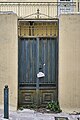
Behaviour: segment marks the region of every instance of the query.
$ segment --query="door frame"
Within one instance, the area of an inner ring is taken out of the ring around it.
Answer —
[[[59,19],[53,19],[58,21],[58,36],[56,38],[56,99],[57,97],[56,101],[59,101],[58,96],[58,76],[59,72],[58,74],[59,64],[58,65],[59,57]],[[19,77],[18,79],[18,108],[19,106]],[[34,37],[32,36],[33,37],[29,36],[31,37],[28,36],[27,38],[31,38],[35,38],[35,35]],[[18,47],[18,54],[19,52],[19,45]],[[18,66],[19,64],[19,57],[18,59]],[[19,38],[23,38],[22,37],[19,37],[18,36],[18,40]],[[23,37],[24,38],[25,38],[27,37]],[[39,38],[38,36],[37,38]],[[53,38],[55,38],[54,36]],[[41,37],[40,36],[40,38],[41,38]],[[44,38],[45,38],[45,37],[44,36]],[[37,87],[38,87],[38,86],[37,85]],[[38,102],[37,101],[37,103],[38,103]]]

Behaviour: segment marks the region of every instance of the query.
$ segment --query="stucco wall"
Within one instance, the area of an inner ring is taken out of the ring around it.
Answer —
[[[76,14],[69,14],[65,15],[61,15],[59,19],[59,100],[61,108],[65,111],[73,111],[77,110],[76,111],[80,110],[80,15]]]
[[[17,109],[17,101],[18,97],[17,93],[18,89],[18,73],[17,75],[18,71],[18,46],[17,31],[17,18],[16,14],[10,14],[12,13],[8,14],[0,13],[0,108],[3,108],[3,104],[4,102],[3,98],[4,88],[5,85],[8,85],[9,89],[9,99],[10,109],[15,110]]]

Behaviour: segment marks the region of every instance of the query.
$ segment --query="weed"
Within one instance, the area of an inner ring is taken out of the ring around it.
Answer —
[[[61,108],[60,110],[59,102],[53,101],[52,101],[48,103],[47,108],[48,110],[49,108],[51,112],[52,111],[56,113],[62,112]]]

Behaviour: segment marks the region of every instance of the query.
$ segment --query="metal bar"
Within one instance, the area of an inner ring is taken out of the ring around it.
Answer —
[[[39,22],[46,22],[44,21],[49,22],[57,22],[58,20],[58,18],[46,19],[36,19],[32,18],[34,19],[17,19],[21,22],[27,21],[28,23],[28,21]]]
[[[4,118],[9,119],[9,97],[8,99],[9,95],[9,89],[7,85],[6,85],[4,89]]]
[[[51,38],[58,38],[55,36],[20,36],[20,38],[38,38],[36,37],[41,38],[46,38],[44,39]]]

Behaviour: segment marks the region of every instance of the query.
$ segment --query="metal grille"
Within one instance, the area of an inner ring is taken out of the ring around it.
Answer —
[[[58,35],[58,20],[55,20],[55,22],[33,22],[35,21],[29,22],[21,22],[20,20],[19,24],[18,35],[21,37],[26,37],[31,36],[42,37],[40,36],[44,37],[48,37],[46,36],[51,37],[57,37]]]

